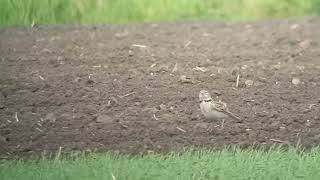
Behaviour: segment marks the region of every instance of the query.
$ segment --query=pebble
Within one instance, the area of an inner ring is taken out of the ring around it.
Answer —
[[[309,39],[305,40],[304,40],[299,43],[299,46],[303,49],[307,49],[311,44],[311,40],[307,40]]]
[[[134,54],[132,50],[129,50],[128,53],[129,56],[133,56]]]
[[[263,83],[267,83],[268,81],[268,79],[263,77],[258,77],[258,81]]]
[[[157,72],[168,72],[169,70],[169,66],[167,65],[160,65],[156,71]]]
[[[301,71],[303,71],[305,68],[305,66],[298,66],[298,65],[295,67]]]
[[[111,95],[110,100],[111,105],[118,105],[119,103],[120,102],[116,99],[118,98],[116,98],[112,96]]]
[[[166,105],[162,104],[160,104],[159,108],[160,106],[160,110],[166,110],[167,109]]]
[[[244,70],[248,69],[249,66],[247,65],[243,65],[242,64],[241,69]]]
[[[55,122],[57,118],[56,117],[54,113],[48,113],[44,119],[45,121],[54,122]]]
[[[246,86],[252,86],[254,82],[251,80],[246,80],[245,83]]]
[[[189,83],[193,84],[193,81],[191,80],[192,79],[184,75],[183,75],[181,76],[180,77],[180,81],[183,83]]]
[[[291,30],[295,30],[299,28],[301,26],[298,24],[292,24],[290,27]]]
[[[300,79],[298,78],[293,78],[292,80],[292,84],[297,85],[301,83]]]
[[[310,120],[307,120],[306,122],[306,126],[309,127],[311,126],[311,124]]]

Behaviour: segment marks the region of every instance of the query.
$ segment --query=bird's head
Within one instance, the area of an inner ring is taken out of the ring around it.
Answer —
[[[205,90],[201,90],[199,94],[199,98],[200,102],[205,101],[212,101],[212,100],[211,96],[209,92]]]

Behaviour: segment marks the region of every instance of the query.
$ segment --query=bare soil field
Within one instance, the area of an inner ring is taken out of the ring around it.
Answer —
[[[193,147],[220,149],[226,146],[235,145],[242,147],[256,145],[269,147],[274,144],[299,145],[307,148],[319,145],[320,138],[320,17],[307,17],[294,19],[236,23],[211,21],[101,26],[49,26],[0,28],[0,153],[1,157],[49,152],[55,152],[61,147],[63,152],[83,150],[98,151],[114,151],[128,153],[161,152],[175,151]],[[206,120],[200,112],[198,94],[203,89],[210,91],[216,100],[221,100],[227,103],[231,112],[241,117],[240,122],[227,118],[222,128],[221,121]]]

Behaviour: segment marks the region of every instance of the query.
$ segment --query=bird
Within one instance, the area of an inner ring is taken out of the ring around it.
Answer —
[[[218,101],[214,101],[211,96],[209,92],[206,90],[201,90],[199,94],[200,106],[201,111],[204,116],[208,119],[213,120],[223,119],[230,117],[237,120],[240,120],[240,118],[229,111],[226,103],[220,100]]]

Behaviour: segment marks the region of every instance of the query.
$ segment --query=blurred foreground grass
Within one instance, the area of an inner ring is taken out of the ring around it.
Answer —
[[[319,14],[320,0],[225,0],[0,0],[0,25],[29,25],[33,23],[46,24],[62,24],[66,23],[89,24],[118,23],[126,23],[181,20],[190,19],[212,19],[235,20],[251,20],[273,18],[284,18],[294,16],[302,16]]]
[[[222,180],[255,179],[268,180],[275,179],[280,180],[311,179],[315,180],[320,178],[320,150],[317,148],[305,153],[293,148],[287,151],[276,149],[266,151],[260,150],[240,150],[240,149],[216,151],[191,151],[183,153],[173,153],[165,155],[157,154],[150,154],[141,156],[116,155],[111,153],[105,154],[92,154],[88,156],[80,156],[72,158],[61,158],[54,160],[43,159],[41,160],[0,160],[0,177],[4,180],[54,180],[58,179],[79,180],[83,180],[87,179],[94,180],[108,179],[112,180],[129,180],[176,179],[186,180],[197,179],[217,179]]]

